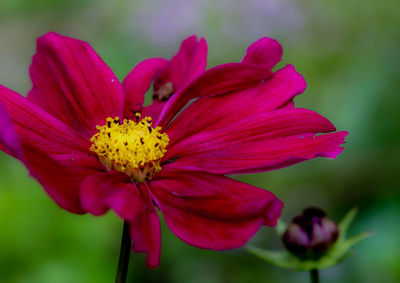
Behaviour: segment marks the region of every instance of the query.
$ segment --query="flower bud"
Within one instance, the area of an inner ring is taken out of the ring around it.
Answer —
[[[284,246],[293,254],[302,259],[318,260],[336,241],[339,233],[336,223],[327,217],[325,212],[318,208],[311,207],[306,209],[305,209],[301,215],[295,217],[289,224],[282,238]]]

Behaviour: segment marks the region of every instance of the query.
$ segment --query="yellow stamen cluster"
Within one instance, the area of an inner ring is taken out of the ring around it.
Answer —
[[[150,179],[153,175],[161,170],[160,161],[166,151],[166,147],[169,141],[168,135],[164,133],[160,133],[161,127],[152,128],[151,117],[146,117],[140,121],[140,114],[136,112],[136,121],[124,119],[121,124],[119,117],[106,119],[106,125],[96,127],[98,132],[91,138],[92,145],[90,150],[96,153],[103,164],[111,170],[117,170],[129,175],[134,182],[143,182]]]

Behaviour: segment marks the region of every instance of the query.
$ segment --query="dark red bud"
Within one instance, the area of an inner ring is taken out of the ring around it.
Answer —
[[[325,253],[337,240],[339,232],[336,223],[327,217],[325,212],[318,208],[312,207],[305,209],[301,215],[295,217],[289,224],[282,238],[284,246],[293,254],[302,259],[318,259],[325,254]]]

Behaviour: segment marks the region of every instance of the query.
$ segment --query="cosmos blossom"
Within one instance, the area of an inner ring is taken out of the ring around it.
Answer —
[[[148,266],[153,267],[159,264],[161,246],[159,209],[172,232],[188,244],[202,248],[221,250],[241,247],[262,225],[275,226],[283,205],[271,192],[236,181],[224,175],[260,172],[279,168],[317,157],[335,158],[342,150],[341,146],[348,132],[337,132],[333,124],[315,112],[294,107],[293,98],[305,89],[305,80],[289,65],[275,72],[271,70],[281,58],[282,48],[275,40],[264,37],[251,45],[240,63],[228,63],[206,70],[207,46],[205,40],[191,36],[183,42],[179,51],[171,60],[152,58],[142,61],[132,70],[121,84],[113,73],[87,43],[53,33],[48,33],[38,39],[30,71],[33,87],[26,98],[0,85],[0,119],[2,126],[0,149],[23,162],[30,172],[60,207],[73,213],[101,215],[112,209],[129,224],[133,250],[146,253]],[[153,104],[143,107],[144,94],[153,84]]]

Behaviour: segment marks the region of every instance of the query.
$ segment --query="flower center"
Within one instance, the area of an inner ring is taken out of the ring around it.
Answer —
[[[90,139],[92,143],[90,150],[94,152],[98,155],[100,161],[110,170],[117,170],[130,176],[133,182],[143,182],[150,179],[153,175],[161,170],[160,161],[166,151],[166,147],[169,141],[168,135],[164,133],[160,133],[161,127],[152,128],[151,117],[146,117],[139,122],[140,118],[140,113],[135,113],[136,121],[124,119],[121,124],[119,117],[106,119],[106,125],[96,127],[97,133]]]

